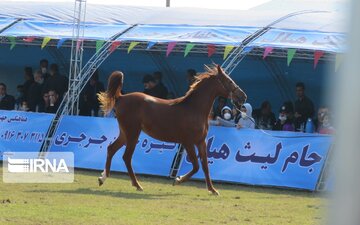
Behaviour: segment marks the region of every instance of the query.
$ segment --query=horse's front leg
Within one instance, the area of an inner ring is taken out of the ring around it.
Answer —
[[[208,161],[206,149],[206,146],[205,139],[198,144],[197,145],[201,162],[203,171],[205,176],[207,187],[209,191],[210,192],[215,195],[219,195],[219,192],[214,188],[209,174]]]

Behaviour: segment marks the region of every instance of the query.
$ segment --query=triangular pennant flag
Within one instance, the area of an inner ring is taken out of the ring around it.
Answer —
[[[157,42],[149,42],[147,47],[146,50],[148,50],[152,48],[156,43]]]
[[[266,47],[263,54],[263,59],[264,59],[272,52],[273,48],[274,47]]]
[[[225,46],[225,47],[223,59],[225,60],[226,59],[228,55],[234,47],[235,46],[229,45]]]
[[[30,43],[31,42],[36,38],[34,37],[26,37],[28,38],[24,38],[23,41],[26,42]]]
[[[97,40],[96,43],[96,53],[98,53],[98,52],[105,42],[104,40]]]
[[[296,49],[288,49],[287,54],[287,66],[289,66],[296,52]]]
[[[10,44],[10,50],[11,50],[15,47],[16,43],[16,41],[15,37],[7,37],[10,42],[11,46]]]
[[[215,45],[211,44],[209,44],[207,45],[208,53],[208,57],[211,57],[216,51]]]
[[[320,58],[324,55],[324,52],[319,50],[316,50],[314,53],[314,69],[315,69],[318,63]]]
[[[139,42],[131,42],[128,48],[128,51],[126,52],[130,53],[130,52],[135,46],[139,44]]]
[[[121,41],[114,41],[114,43],[113,41],[109,50],[110,54],[111,53],[117,49],[121,44]]]
[[[247,53],[251,52],[254,47],[255,46],[247,46],[243,49],[243,53]]]
[[[67,39],[65,38],[63,38],[59,40],[57,44],[57,48],[59,49]]]
[[[171,52],[176,45],[178,43],[174,42],[169,42],[171,43],[168,43],[166,55],[168,57]]]
[[[41,47],[41,49],[43,49],[51,39],[50,37],[44,37]]]
[[[335,72],[338,71],[339,68],[344,58],[344,54],[342,53],[337,53],[335,57]]]
[[[80,47],[83,41],[84,40],[78,39],[80,40],[77,40],[76,46],[76,50],[79,50]]]
[[[184,57],[186,57],[191,50],[191,49],[196,45],[192,43],[188,43],[186,46],[184,54]]]

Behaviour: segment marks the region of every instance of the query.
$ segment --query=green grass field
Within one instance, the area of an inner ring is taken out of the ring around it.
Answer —
[[[98,187],[97,178],[99,172],[77,170],[75,176],[75,182],[70,184],[4,184],[1,179],[0,188],[0,224],[277,224],[293,224],[297,225],[318,224],[323,221],[323,216],[327,203],[326,198],[314,193],[237,185],[221,184],[214,184],[222,196],[212,196],[206,191],[204,182],[193,181],[177,186],[172,186],[172,179],[138,176],[145,191],[139,193],[131,185],[127,175],[113,173],[102,187]]]

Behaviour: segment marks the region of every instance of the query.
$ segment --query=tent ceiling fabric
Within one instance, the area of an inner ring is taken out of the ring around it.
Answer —
[[[258,46],[290,47],[295,48],[317,49],[316,43],[322,43],[320,50],[339,52],[343,51],[344,39],[343,17],[341,10],[328,3],[318,0],[311,1],[307,0],[298,1],[288,0],[291,4],[290,10],[281,10],[282,1],[274,0],[267,4],[248,10],[223,10],[188,8],[137,7],[113,5],[99,5],[87,4],[86,19],[85,39],[92,39],[105,40],[134,24],[139,24],[135,28],[131,29],[118,39],[128,41],[135,40],[153,42],[179,41],[186,42],[222,44],[238,44],[248,35],[252,33],[257,29],[263,27],[277,19],[292,12],[311,9],[316,10],[320,8],[330,12],[305,14],[289,18],[275,25],[274,29],[266,33],[267,38],[253,42]],[[15,19],[22,18],[23,20],[10,27],[0,34],[2,36],[13,36],[17,37],[26,36],[61,38],[71,38],[74,5],[70,3],[50,3],[16,2],[0,1],[0,29]],[[304,44],[301,38],[307,38],[308,42]]]

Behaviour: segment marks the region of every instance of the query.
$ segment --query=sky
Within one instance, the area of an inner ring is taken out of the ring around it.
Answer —
[[[200,8],[221,9],[240,9],[245,10],[270,1],[271,0],[170,0],[170,7],[195,7]],[[87,0],[87,3],[96,4],[113,4],[122,5],[143,6],[150,6],[165,7],[166,3],[166,0]],[[25,2],[74,2],[74,0],[28,0]],[[12,1],[25,1],[23,0],[9,0]]]

